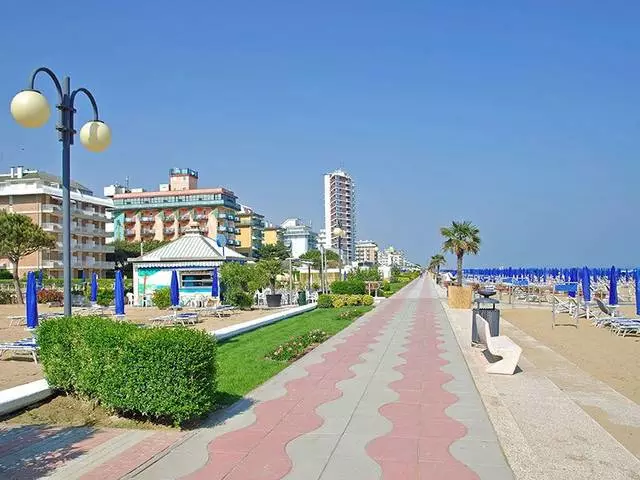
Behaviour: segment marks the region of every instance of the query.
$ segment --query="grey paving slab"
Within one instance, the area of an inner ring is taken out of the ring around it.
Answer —
[[[551,372],[540,370],[523,355],[519,364],[522,371],[512,376],[488,375],[484,369],[488,362],[479,350],[470,347],[470,328],[469,311],[451,310],[445,307],[449,320],[497,434],[502,448],[517,479],[547,478],[552,479],[640,479],[640,462],[590,417],[576,402],[581,397],[575,393],[580,389],[562,389],[553,381],[562,378],[565,382],[571,374],[579,373],[568,368],[555,369]],[[546,355],[552,355],[560,363],[556,353],[547,348],[538,348]],[[631,408],[624,400],[618,400],[617,405]],[[591,381],[583,378],[580,385],[589,385]],[[607,392],[607,399],[616,397],[611,392]],[[518,335],[514,335],[517,344],[521,339]]]

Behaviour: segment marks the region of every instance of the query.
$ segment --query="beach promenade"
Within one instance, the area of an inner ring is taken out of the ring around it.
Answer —
[[[486,478],[496,480],[514,478],[431,280],[419,279],[228,409],[215,414],[200,428],[189,432],[94,430],[88,427],[60,429],[29,427],[4,430],[0,442],[0,475],[4,478],[99,478],[103,480],[119,478],[164,479],[315,479],[348,480],[441,478],[462,479]]]

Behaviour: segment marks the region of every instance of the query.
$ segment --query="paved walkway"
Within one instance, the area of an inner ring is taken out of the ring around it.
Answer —
[[[189,433],[163,432],[119,432],[110,430],[68,429],[47,435],[70,436],[57,460],[42,448],[27,452],[20,449],[20,432],[4,432],[0,435],[14,435],[14,441],[0,441],[0,477],[5,478],[33,478],[48,475],[52,478],[110,478],[171,479],[315,479],[348,480],[445,478],[462,479],[488,478],[496,480],[513,478],[450,326],[430,282],[418,280],[266,383],[229,409],[214,416],[204,427]],[[36,476],[22,476],[12,465],[35,466],[39,459],[44,466]],[[42,435],[42,430],[23,435]]]

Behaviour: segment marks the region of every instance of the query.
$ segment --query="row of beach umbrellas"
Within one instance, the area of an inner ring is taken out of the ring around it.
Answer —
[[[26,293],[26,312],[27,328],[36,328],[38,324],[38,307],[37,292],[42,286],[42,272],[41,270],[37,279],[35,272],[28,272],[25,295]],[[115,315],[125,315],[125,291],[122,271],[116,271],[114,286],[114,293]],[[177,271],[173,269],[171,278],[170,289],[171,306],[176,307],[180,306],[180,292]],[[218,268],[214,267],[212,273],[212,282],[211,297],[218,297],[220,292],[219,283]],[[90,291],[90,300],[93,304],[97,301],[98,291],[98,276],[94,273],[91,278]]]
[[[583,298],[585,302],[591,302],[591,282],[604,281],[608,283],[609,297],[608,301],[609,305],[618,305],[618,280],[634,281],[636,305],[636,313],[640,316],[640,269],[622,269],[612,266],[608,269],[596,267],[592,268],[585,266],[581,268],[515,268],[511,267],[503,268],[484,268],[464,269],[464,275],[478,278],[482,281],[500,281],[506,283],[517,283],[518,281],[546,283],[550,281],[556,284],[563,283],[575,284],[576,288],[568,290],[568,296],[576,297],[577,283],[582,285]],[[446,271],[455,273],[455,269]]]

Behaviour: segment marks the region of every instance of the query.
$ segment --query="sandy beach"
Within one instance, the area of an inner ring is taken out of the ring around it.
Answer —
[[[636,403],[640,403],[640,337],[618,337],[605,328],[597,328],[585,319],[581,319],[579,328],[567,325],[552,327],[552,315],[550,309],[521,307],[516,309],[501,309],[501,315],[511,323],[565,357],[593,376],[609,385]],[[559,320],[568,324],[574,321],[567,314],[558,315]],[[635,313],[634,308],[625,306],[620,310],[631,317]]]
[[[36,365],[30,357],[13,355],[6,351],[0,360],[0,390],[37,380],[43,378],[41,364]],[[188,327],[209,331],[213,331],[221,328],[255,319],[273,313],[273,309],[267,310],[256,309],[248,311],[236,311],[220,318],[212,316],[204,316],[198,324]],[[24,315],[24,305],[0,305],[0,342],[13,341],[31,336],[30,332],[26,330],[24,326],[17,325],[9,326],[9,316]],[[168,310],[160,310],[154,307],[126,307],[127,321],[138,324],[150,324],[150,320],[155,317],[168,314]],[[61,308],[50,308],[44,305],[39,305],[39,314],[63,312]]]

